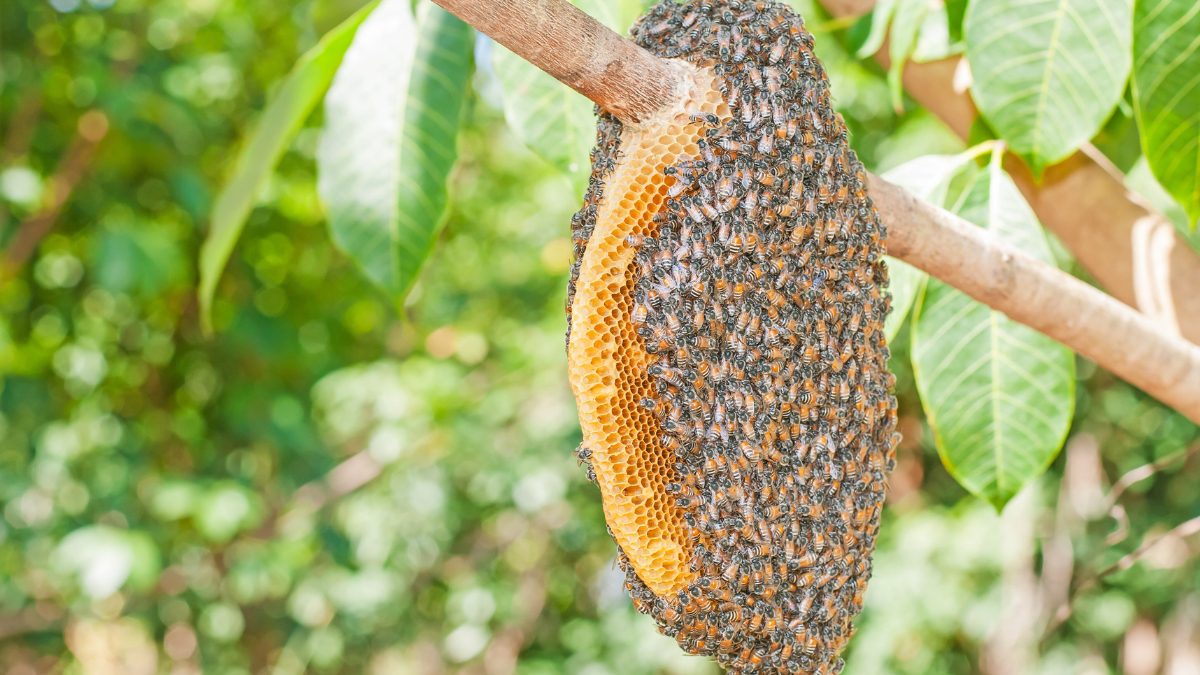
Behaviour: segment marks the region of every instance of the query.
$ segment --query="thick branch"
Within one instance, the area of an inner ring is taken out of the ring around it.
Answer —
[[[561,0],[433,0],[438,4],[523,58],[583,95],[626,122],[641,121],[676,102],[682,71],[672,63],[658,58],[632,42],[623,38],[573,6]]]
[[[1200,347],[1160,330],[1143,315],[1089,285],[1006,244],[990,234],[956,216],[920,200],[891,183],[870,174],[869,191],[888,228],[888,253],[920,268],[983,303],[1060,342],[1200,423]]]
[[[1005,166],[1043,224],[1058,237],[1087,271],[1115,297],[1154,318],[1162,328],[1178,332],[1193,342],[1200,343],[1200,265],[1200,258],[1164,217],[1150,209],[1126,189],[1121,176],[1095,148],[1089,146],[1046,171],[1041,183],[1035,181],[1028,167],[1016,157],[1009,157]],[[907,62],[903,72],[903,82],[908,93],[947,124],[960,137],[966,140],[978,113],[965,86],[956,86],[956,74],[965,74],[965,61],[960,57],[926,63]],[[834,17],[856,16],[870,9],[872,0],[820,0]],[[889,64],[887,44],[875,56],[885,67]]]
[[[1163,332],[1146,317],[1062,271],[1026,255],[954,215],[923,202],[880,178],[869,176],[869,191],[889,231],[887,244],[891,254],[914,265],[1010,317],[1052,337],[1200,423],[1200,347]],[[674,80],[658,80],[649,84],[630,78],[622,79],[619,88],[596,90],[609,85],[597,79],[586,87],[564,74],[596,71],[579,65],[586,59],[599,64],[624,63],[620,71],[647,66],[647,73],[661,73],[664,64],[635,65],[655,58],[612,33],[562,0],[507,0],[495,4],[480,0],[435,0],[496,39],[609,110],[656,110],[645,107],[644,101],[663,101],[664,91],[684,91]],[[538,44],[532,47],[521,45],[528,35]],[[595,35],[610,35],[598,44]],[[643,87],[635,96],[627,89]]]

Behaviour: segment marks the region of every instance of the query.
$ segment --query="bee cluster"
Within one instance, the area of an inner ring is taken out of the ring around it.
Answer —
[[[839,654],[853,631],[852,620],[861,609],[895,444],[895,405],[883,326],[889,306],[882,242],[884,229],[865,190],[865,172],[848,144],[845,124],[831,108],[828,83],[800,17],[776,1],[695,0],[681,4],[664,0],[634,26],[635,41],[659,56],[683,59],[714,71],[729,116],[698,114],[689,122],[705,127],[695,155],[666,167],[666,198],[647,236],[631,235],[633,300],[628,319],[644,342],[653,390],[639,402],[657,420],[661,447],[673,456],[676,480],[666,486],[685,522],[692,581],[676,593],[657,594],[640,578],[623,550],[618,553],[633,601],[688,652],[710,655],[734,672],[837,673],[843,668]],[[574,297],[579,265],[596,225],[607,177],[622,162],[620,122],[601,114],[589,190],[572,226],[576,249],[570,296]]]

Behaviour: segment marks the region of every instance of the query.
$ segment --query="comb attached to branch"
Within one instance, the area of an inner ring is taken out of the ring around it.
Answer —
[[[709,69],[716,79],[681,112],[623,125],[610,115],[601,115],[590,186],[573,225],[578,260],[571,276],[568,370],[584,433],[583,456],[589,460],[635,604],[690,653],[708,654],[737,672],[835,672],[862,602],[894,447],[895,413],[883,326],[888,307],[880,221],[865,191],[865,173],[847,143],[844,123],[830,106],[827,81],[799,17],[777,2],[663,2],[634,27],[635,40],[652,53]]]

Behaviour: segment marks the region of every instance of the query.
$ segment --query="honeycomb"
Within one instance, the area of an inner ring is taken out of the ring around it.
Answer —
[[[896,413],[883,324],[890,306],[883,252],[884,228],[865,189],[865,172],[850,146],[844,121],[832,110],[828,81],[801,18],[783,4],[769,1],[664,0],[634,26],[633,39],[656,55],[685,62],[712,76],[714,85],[695,94],[683,114],[631,126],[599,113],[591,179],[571,227],[576,256],[568,289],[568,366],[584,435],[578,454],[597,486],[633,603],[689,653],[709,655],[735,673],[837,673],[844,667],[840,656],[863,604],[889,473],[894,464]]]
[[[568,375],[577,403],[584,440],[601,493],[606,520],[614,540],[621,546],[638,575],[656,594],[665,595],[682,589],[697,576],[690,566],[687,531],[681,513],[666,486],[677,479],[674,454],[660,443],[661,427],[646,404],[657,394],[648,369],[652,362],[631,318],[636,277],[633,261],[637,243],[657,234],[656,220],[675,181],[664,169],[697,152],[704,122],[672,117],[625,128],[621,141],[624,158],[608,178],[605,199],[600,203],[590,243],[578,267],[572,304],[572,336],[568,351]],[[729,114],[718,92],[711,87],[697,102],[698,114]]]

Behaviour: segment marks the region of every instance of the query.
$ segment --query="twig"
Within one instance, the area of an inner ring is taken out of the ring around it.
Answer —
[[[1126,510],[1123,505],[1118,503],[1113,505],[1109,510],[1109,516],[1116,522],[1116,528],[1105,537],[1105,543],[1109,546],[1114,546],[1125,540],[1128,536],[1130,528],[1130,521]]]
[[[1129,520],[1125,507],[1118,502],[1120,498],[1129,487],[1156,474],[1163,469],[1182,459],[1186,462],[1190,458],[1200,452],[1200,443],[1189,448],[1170,454],[1155,461],[1132,469],[1121,476],[1106,496],[1105,501],[1109,516],[1116,522],[1116,528],[1106,536],[1106,544],[1112,546],[1118,544],[1128,536],[1129,526]]]
[[[1005,166],[1043,224],[1056,235],[1095,279],[1117,298],[1154,318],[1162,330],[1177,332],[1196,344],[1200,339],[1200,256],[1175,232],[1173,225],[1126,189],[1122,176],[1094,147],[1086,146],[1080,151],[1046,170],[1041,182],[1035,181],[1028,167],[1013,155],[1006,159]],[[967,90],[956,83],[966,71],[966,61],[960,57],[925,63],[907,62],[902,74],[907,92],[965,140],[979,115]],[[871,9],[874,0],[819,0],[834,17],[858,16]],[[887,43],[874,56],[886,67],[890,64]]]
[[[21,223],[0,260],[0,281],[14,274],[32,255],[40,241],[52,230],[66,203],[84,176],[99,145],[109,133],[109,123],[107,117],[97,108],[82,114],[77,125],[77,134],[66,151],[47,187],[42,207]]]
[[[5,165],[26,153],[32,140],[42,106],[42,99],[40,89],[31,88],[26,90],[16,107],[9,124],[4,134],[4,140],[0,152],[0,165]]]
[[[1137,483],[1151,477],[1171,465],[1181,460],[1185,462],[1192,457],[1200,453],[1200,444],[1196,444],[1188,448],[1169,454],[1154,461],[1129,470],[1114,483],[1106,498],[1106,502],[1109,508],[1114,506],[1127,489]]]
[[[1043,641],[1053,633],[1070,615],[1073,602],[1080,593],[1092,587],[1101,579],[1119,570],[1128,569],[1134,562],[1167,538],[1173,536],[1187,536],[1197,531],[1197,517],[1179,525],[1164,535],[1149,542],[1144,541],[1136,550],[1122,557],[1115,563],[1091,575],[1084,577],[1073,585],[1068,583],[1066,592],[1049,604],[1051,609],[1043,635]],[[1127,538],[1130,527],[1129,518],[1123,505],[1118,501],[1128,488],[1182,459],[1186,460],[1200,451],[1200,444],[1185,449],[1128,471],[1119,478],[1104,498],[1104,503],[1110,517],[1117,521],[1117,529],[1106,537],[1105,543],[1111,547]],[[1046,546],[1045,558],[1048,564],[1051,557],[1050,542]],[[1060,519],[1065,511],[1060,500],[1059,511]],[[1067,537],[1064,545],[1069,549],[1071,540]]]
[[[32,141],[42,101],[40,89],[29,88],[24,93],[11,117],[10,123],[4,132],[4,139],[0,146],[0,166],[10,166],[14,160],[24,155]],[[5,230],[10,212],[0,204],[0,239]]]
[[[1200,533],[1200,515],[1178,524],[1167,532],[1149,541],[1144,539],[1137,549],[1123,556],[1115,562],[1080,581],[1072,590],[1067,600],[1057,608],[1043,634],[1049,635],[1071,616],[1073,600],[1084,591],[1093,587],[1106,577],[1116,572],[1129,569],[1140,559],[1160,544],[1170,539],[1181,539]]]

